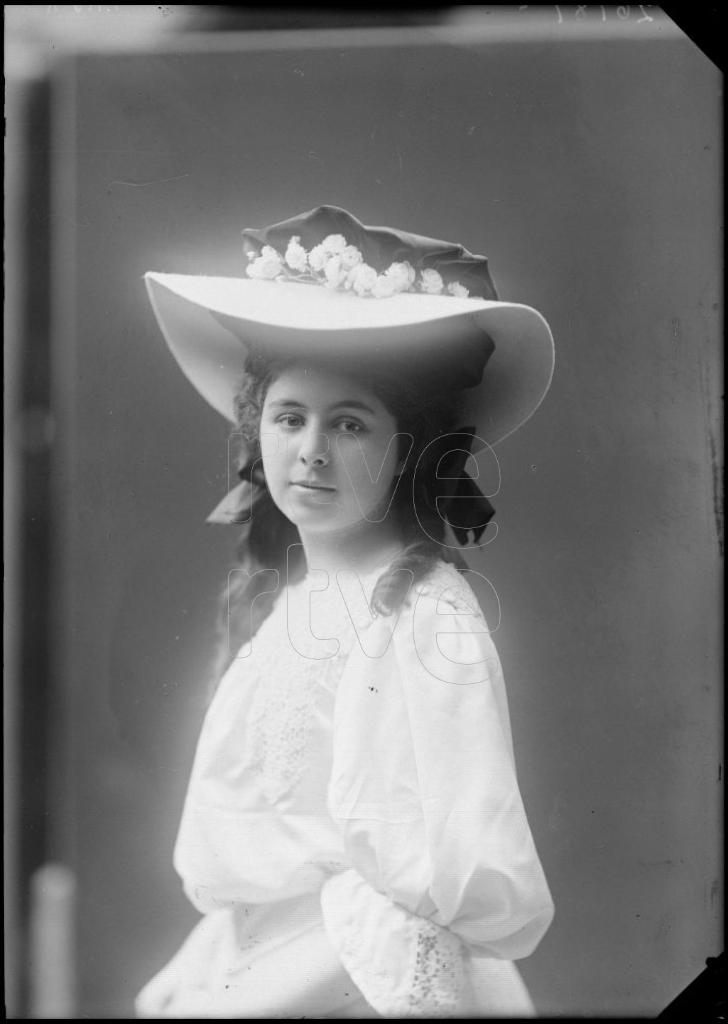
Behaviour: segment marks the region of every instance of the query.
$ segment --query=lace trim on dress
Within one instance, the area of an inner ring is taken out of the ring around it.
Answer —
[[[322,893],[324,921],[344,966],[371,1006],[384,1017],[429,1017],[440,1018],[457,1016],[464,1006],[465,974],[462,943],[456,934],[430,920],[411,913],[371,886],[354,869],[328,879]]]
[[[322,643],[313,632],[306,630],[292,642],[281,642],[274,629],[271,637],[266,628],[255,637],[258,644],[256,667],[260,677],[251,705],[249,721],[250,763],[257,775],[264,794],[271,803],[275,803],[292,792],[301,782],[310,759],[310,739],[318,711],[324,701],[334,693],[352,642],[353,630],[339,604],[329,601],[328,631],[339,643],[339,651],[328,657],[321,657]],[[296,605],[293,609],[293,616],[307,614],[307,609]]]
[[[415,922],[415,935],[414,939],[415,959],[410,993],[408,999],[410,1011],[417,1016],[444,1017],[453,1015],[459,1007],[463,979],[462,954],[459,941],[456,936],[430,921],[422,919]]]
[[[274,803],[293,789],[300,781],[305,765],[309,734],[320,689],[319,684],[312,678],[299,678],[292,683],[263,680],[256,693],[251,710],[250,729],[252,744],[251,764],[257,770],[262,789],[269,800]]]

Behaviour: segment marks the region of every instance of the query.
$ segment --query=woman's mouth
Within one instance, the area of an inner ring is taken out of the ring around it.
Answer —
[[[329,492],[335,491],[334,487],[312,482],[304,481],[291,481],[291,486],[304,489],[305,490]]]

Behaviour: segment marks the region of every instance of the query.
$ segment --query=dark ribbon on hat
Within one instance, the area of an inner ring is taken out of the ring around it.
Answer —
[[[394,262],[409,262],[416,271],[435,269],[442,277],[445,285],[458,282],[468,289],[470,296],[493,300],[499,299],[489,271],[487,257],[473,254],[460,245],[387,227],[366,226],[346,210],[332,205],[324,205],[263,229],[246,229],[242,232],[244,252],[258,254],[263,245],[269,245],[284,254],[291,236],[300,236],[303,248],[310,249],[322,242],[325,237],[334,234],[343,235],[347,243],[359,249],[365,262],[381,273]]]
[[[446,434],[434,441],[428,448],[423,481],[424,498],[427,505],[448,523],[456,539],[461,546],[478,542],[495,512],[494,508],[464,468],[471,451],[475,428],[463,427],[458,432]]]

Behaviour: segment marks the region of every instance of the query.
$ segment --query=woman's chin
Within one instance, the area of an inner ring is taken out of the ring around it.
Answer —
[[[279,506],[286,516],[296,525],[301,527],[337,529],[344,524],[340,505],[329,497],[324,500],[321,495],[315,495],[311,497],[306,496],[292,500],[290,498]]]

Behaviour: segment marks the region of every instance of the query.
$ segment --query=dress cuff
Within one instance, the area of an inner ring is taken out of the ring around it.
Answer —
[[[465,976],[462,943],[455,934],[429,920],[411,913],[375,889],[353,868],[328,878],[321,889],[321,902],[325,926],[344,967],[371,1006],[383,1017],[456,1017],[464,1005]]]

